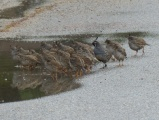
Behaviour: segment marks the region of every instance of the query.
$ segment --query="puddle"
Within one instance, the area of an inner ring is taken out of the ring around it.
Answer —
[[[3,19],[13,19],[17,18],[22,17],[24,16],[24,12],[29,9],[44,2],[43,0],[24,0],[17,6],[13,7],[4,9],[0,11],[0,18]]]
[[[0,51],[0,96],[0,103],[12,102],[17,101],[27,100],[36,98],[40,98],[47,95],[51,95],[56,94],[67,91],[79,88],[82,85],[69,78],[65,78],[67,77],[60,78],[59,82],[56,82],[52,80],[49,73],[45,70],[38,68],[33,71],[31,71],[23,70],[18,67],[16,62],[12,60],[12,58],[9,52],[7,51]],[[1,41],[0,44],[1,46]]]
[[[129,33],[114,33],[110,34],[80,34],[76,35],[54,36],[20,36],[17,38],[8,38],[4,39],[4,38],[0,40],[0,93],[0,103],[19,101],[23,100],[27,100],[36,98],[40,98],[44,96],[49,95],[57,94],[63,92],[68,91],[82,87],[80,86],[82,85],[75,80],[69,77],[64,75],[59,77],[58,82],[52,80],[52,79],[49,72],[45,69],[41,67],[36,68],[32,71],[25,70],[20,68],[18,63],[13,60],[10,53],[10,45],[15,46],[23,47],[25,49],[33,49],[37,50],[41,47],[40,46],[42,40],[47,41],[47,43],[53,43],[53,41],[59,40],[64,43],[67,44],[73,40],[87,42],[85,43],[91,44],[91,43],[97,36],[103,40],[108,37],[121,42],[124,42]],[[131,32],[131,35],[135,35],[137,36],[144,37],[153,35],[153,34],[145,32]],[[93,69],[92,72],[94,72]]]

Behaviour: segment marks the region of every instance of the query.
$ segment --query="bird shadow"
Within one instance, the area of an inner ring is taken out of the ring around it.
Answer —
[[[145,54],[143,55],[137,55],[131,56],[128,58],[127,59],[131,58],[132,59],[139,59],[147,57]]]
[[[104,68],[102,67],[99,68],[99,67],[92,71],[88,74],[86,76],[92,75],[96,73],[96,74],[110,71],[118,69],[120,69],[124,68],[128,65],[120,66],[116,65],[112,65]]]

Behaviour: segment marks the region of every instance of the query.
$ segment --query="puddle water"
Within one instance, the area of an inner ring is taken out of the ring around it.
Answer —
[[[58,81],[58,82],[52,80],[51,76],[50,78],[50,73],[45,69],[41,67],[37,68],[32,71],[25,70],[20,68],[18,63],[13,60],[10,51],[10,45],[14,46],[16,45],[24,48],[25,49],[36,49],[36,50],[40,48],[41,40],[44,40],[48,42],[46,43],[51,43],[56,40],[61,40],[61,42],[65,42],[65,44],[70,44],[68,43],[72,40],[83,41],[88,43],[89,44],[98,36],[102,38],[110,37],[121,42],[120,40],[126,40],[126,37],[131,33],[116,33],[118,34],[112,33],[114,34],[86,34],[78,35],[56,36],[23,36],[16,38],[9,38],[2,40],[1,38],[0,43],[0,95],[0,103],[10,102],[17,101],[39,98],[48,95],[56,94],[67,91],[79,88],[81,87],[81,84],[70,78],[71,77],[61,76]],[[132,35],[141,36],[141,37],[146,36],[150,36],[151,34],[150,33],[142,32],[133,32]],[[26,42],[26,40],[30,41],[37,40],[37,42]],[[16,40],[20,40],[21,41],[16,41]]]
[[[24,16],[24,13],[26,10],[31,8],[44,2],[43,0],[24,0],[17,6],[13,7],[4,9],[0,11],[0,18],[7,19],[12,19],[22,17]]]
[[[52,80],[49,73],[45,70],[38,68],[36,70],[32,71],[23,70],[18,67],[16,67],[17,63],[14,61],[13,61],[11,56],[9,52],[7,51],[8,52],[1,51],[0,54],[0,99],[0,103],[17,101],[26,100],[35,98],[39,98],[43,96],[53,94],[57,94],[62,92],[67,91],[78,88],[81,86],[80,84],[73,81],[68,78],[61,78],[59,82],[58,83]]]
[[[0,47],[1,45],[0,54],[0,99],[0,103],[10,102],[17,101],[26,100],[40,97],[52,94],[56,94],[74,89],[79,88],[81,85],[68,77],[59,77],[61,78],[57,82],[52,80],[48,71],[44,69],[38,68],[32,71],[24,70],[20,68],[19,67],[17,62],[13,61],[12,57],[9,50],[10,50],[10,45],[17,45],[25,48],[26,49],[38,49],[40,45],[40,42],[35,43],[29,42],[22,42],[0,41]]]

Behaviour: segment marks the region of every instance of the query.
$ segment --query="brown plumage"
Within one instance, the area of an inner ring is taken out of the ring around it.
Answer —
[[[94,62],[90,55],[85,51],[83,49],[79,48],[77,49],[75,49],[76,54],[82,59],[84,60],[86,72],[89,73],[90,73],[92,66]]]
[[[120,65],[120,61],[122,61],[122,65],[123,67],[123,62],[125,58],[127,58],[126,52],[124,48],[117,48],[119,47],[115,48],[114,56],[119,62],[119,67]]]
[[[30,50],[31,54],[32,55],[36,57],[37,57],[38,60],[41,64],[42,62],[41,57],[43,56],[35,51],[35,50],[32,49]]]
[[[65,45],[61,43],[57,43],[57,44],[61,50],[65,51],[71,54],[74,53],[74,49],[71,47],[67,45]]]
[[[122,61],[122,66],[123,64],[123,62],[127,55],[126,56],[126,52],[124,48],[117,42],[106,39],[108,40],[105,41],[107,49],[113,54],[111,55],[115,55],[114,56],[119,62],[119,67],[120,65],[120,61]]]
[[[49,50],[52,48],[52,45],[48,43],[44,42],[41,42],[41,47],[46,49]]]
[[[65,75],[67,75],[67,72],[74,67],[72,65],[70,62],[70,54],[67,52],[61,50],[55,49],[51,51],[45,50],[43,50],[43,52],[44,56],[48,59],[53,59],[59,62],[62,66],[62,70],[64,71]]]
[[[20,46],[19,53],[25,55],[30,55],[32,53],[28,50],[26,50],[21,47]]]
[[[110,53],[111,51],[112,55],[116,47],[117,48],[122,48],[122,46],[120,45],[121,44],[115,41],[109,40],[108,39],[104,42],[106,43],[106,47],[109,51]]]
[[[76,42],[73,42],[72,46],[73,46],[76,52],[80,50],[81,51],[83,52],[80,52],[86,56],[90,56],[88,57],[94,62],[92,64],[96,63],[98,61],[95,56],[93,51],[92,47],[87,44],[83,44],[85,43],[74,41]]]
[[[81,43],[83,42],[76,42],[78,41],[74,42],[79,46],[80,46],[84,49],[85,49],[89,50],[93,55],[93,50],[91,46],[87,44]]]
[[[52,76],[53,80],[57,81],[58,77],[58,75],[63,73],[62,68],[63,68],[61,64],[57,61],[53,59],[51,60],[45,59],[47,58],[42,57],[42,60],[44,64],[46,69],[51,73],[51,78]]]
[[[27,55],[19,54],[17,55],[21,58],[19,60],[21,64],[23,67],[24,68],[29,70],[33,70],[39,63],[40,65],[40,62],[38,58],[36,56],[32,55]]]
[[[81,74],[86,71],[85,70],[84,68],[85,66],[84,60],[81,58],[79,58],[81,57],[76,54],[72,54],[70,60],[71,63],[74,67],[74,69],[72,69],[71,73],[72,71],[72,75],[74,71],[75,73],[76,78],[83,75]]]
[[[133,50],[137,52],[136,53],[135,55],[137,55],[138,51],[138,50],[143,49],[142,51],[144,55],[144,49],[145,45],[150,45],[148,44],[147,44],[145,40],[142,38],[137,37],[133,36],[130,36],[130,34],[128,38],[129,42],[128,40],[129,47]]]

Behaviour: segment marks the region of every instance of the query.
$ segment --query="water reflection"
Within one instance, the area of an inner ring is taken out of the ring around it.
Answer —
[[[28,71],[23,72],[25,71],[16,71],[18,72],[13,72],[12,85],[12,87],[16,87],[20,90],[23,90],[27,88],[31,88],[33,89],[42,84],[42,82],[45,76],[41,74],[38,74],[38,72],[33,72],[35,73]]]
[[[45,71],[43,72],[39,70],[37,71],[31,71],[33,72],[27,71],[18,71],[13,73],[12,84],[10,85],[14,88],[18,88],[20,90],[24,90],[28,88],[34,89],[38,87],[39,86],[40,91],[45,93],[46,95],[55,94],[66,91],[74,89],[80,87],[80,84],[75,82],[76,81],[73,81],[68,78],[64,77],[59,79],[58,82],[52,80],[52,78],[51,78],[49,73],[45,72]]]
[[[42,92],[46,92],[44,93],[48,95],[51,94],[57,94],[63,92],[68,91],[79,88],[81,85],[81,84],[71,80],[68,78],[62,78],[60,81],[56,82],[51,79],[46,79],[44,80],[42,85],[40,89]]]
[[[27,100],[36,98],[40,98],[40,97],[53,94],[57,94],[62,92],[67,91],[78,88],[81,86],[80,84],[75,82],[74,80],[70,80],[70,78],[65,77],[61,77],[58,82],[53,81],[49,73],[45,69],[37,68],[35,70],[31,71],[24,70],[18,67],[18,68],[14,66],[17,66],[17,63],[13,61],[9,52],[0,51],[0,56],[0,99],[0,103],[9,102],[19,101],[23,100]]]

